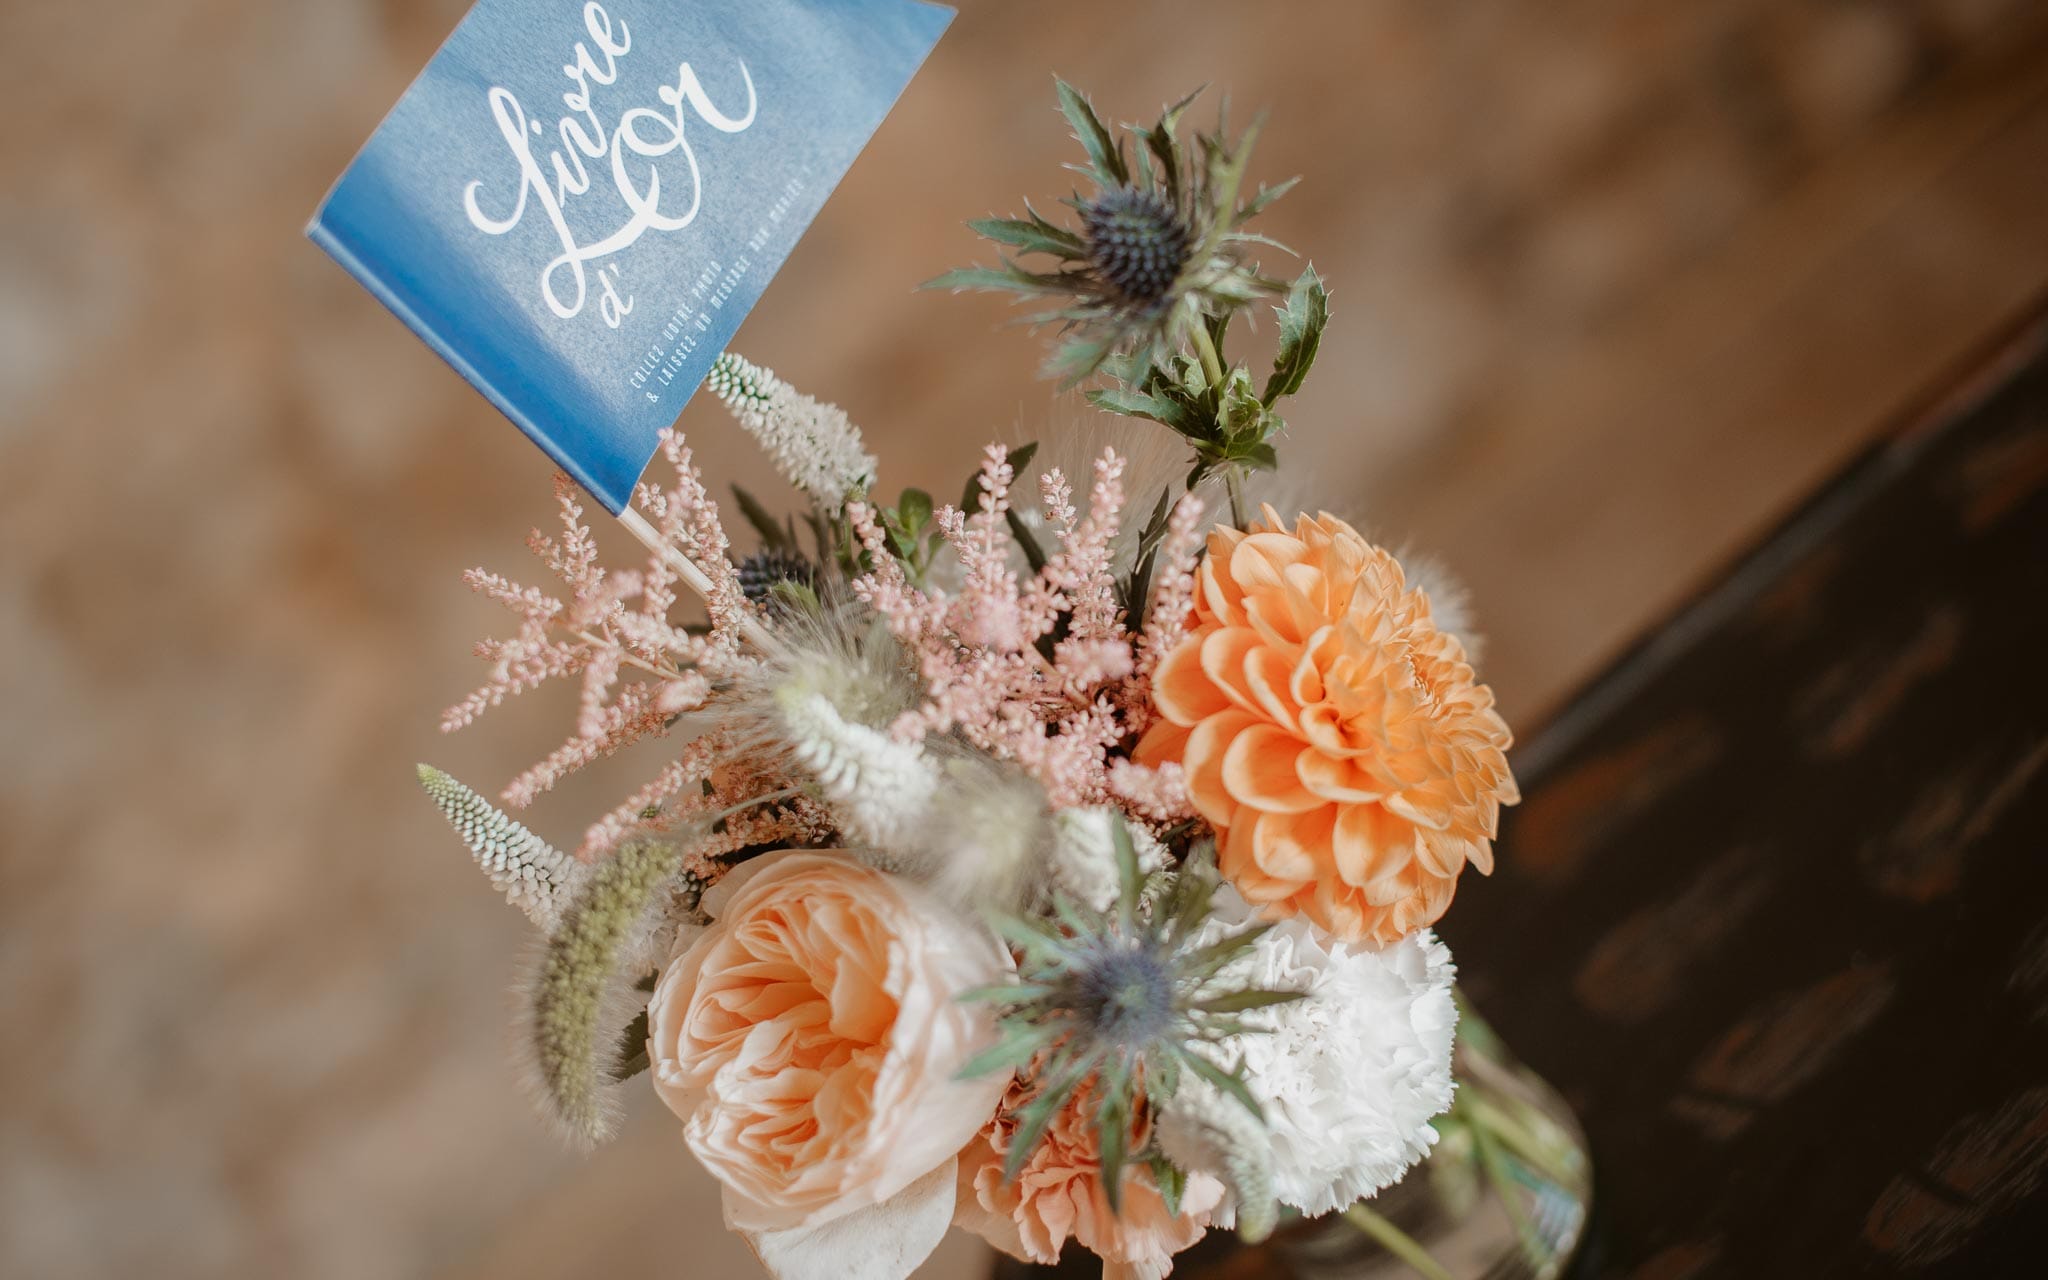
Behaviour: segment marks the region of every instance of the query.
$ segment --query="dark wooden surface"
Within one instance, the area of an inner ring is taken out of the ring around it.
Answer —
[[[1585,691],[1520,760],[1529,799],[1506,823],[1500,874],[1465,886],[1444,925],[1475,1001],[1523,1056],[1572,1098],[1596,1146],[1601,1228],[1587,1275],[1669,1280],[1698,1276],[2041,1276],[2048,1268],[2048,1003],[2048,614],[2048,329],[2037,322],[1823,492],[1713,590]]]
[[[1590,685],[1517,758],[1528,798],[1505,822],[1498,873],[1467,880],[1444,924],[1470,995],[1519,1054],[1569,1096],[1591,1135],[1599,1177],[1594,1234],[1573,1275],[1607,1280],[1894,1275],[1986,1278],[2048,1275],[2048,710],[2048,323],[2037,321],[1970,369],[1945,396],[1844,473],[1700,598]],[[1286,1275],[1276,1256],[1211,1238],[1177,1272],[1210,1279]]]

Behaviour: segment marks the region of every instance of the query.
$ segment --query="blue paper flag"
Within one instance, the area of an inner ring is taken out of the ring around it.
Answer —
[[[624,509],[664,427],[669,426],[952,18],[951,9],[904,0],[479,0],[337,182],[307,233],[615,514]]]

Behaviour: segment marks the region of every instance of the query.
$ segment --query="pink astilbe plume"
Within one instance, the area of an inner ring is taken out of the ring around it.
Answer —
[[[1124,507],[1123,459],[1112,449],[1096,460],[1087,513],[1076,511],[1070,485],[1057,469],[1042,476],[1040,490],[1046,524],[1058,544],[1039,572],[1020,581],[1007,532],[1013,471],[1001,446],[990,446],[981,468],[979,509],[970,515],[948,506],[936,515],[938,528],[962,563],[961,588],[954,596],[910,584],[887,553],[872,514],[856,504],[848,512],[876,568],[854,584],[854,594],[878,612],[915,662],[927,696],[892,726],[893,735],[906,742],[953,731],[984,751],[1023,764],[1055,807],[1099,803],[1111,798],[1108,772],[1112,755],[1133,732],[1123,713],[1137,658],[1118,606],[1113,550]]]
[[[504,605],[519,621],[514,636],[481,642],[476,651],[492,665],[489,681],[443,715],[444,732],[468,726],[485,710],[554,679],[575,679],[579,685],[575,734],[508,784],[502,798],[513,807],[526,807],[565,776],[643,739],[665,736],[678,716],[703,707],[718,684],[754,660],[745,649],[742,630],[757,620],[727,556],[728,540],[688,449],[679,434],[664,432],[660,446],[676,474],[669,487],[641,483],[636,502],[667,549],[652,551],[642,570],[604,569],[574,485],[563,475],[555,479],[561,533],[532,532],[528,547],[561,583],[559,596],[477,568],[465,576],[470,587]],[[715,744],[698,740],[617,810],[592,826],[577,854],[587,860],[614,847],[636,828],[666,829],[685,817],[729,807],[745,799],[704,785],[717,764]],[[711,585],[703,600],[711,625],[695,633],[672,621],[679,577],[670,549],[698,568]]]

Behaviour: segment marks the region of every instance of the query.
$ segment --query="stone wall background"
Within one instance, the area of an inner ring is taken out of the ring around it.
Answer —
[[[299,233],[321,193],[463,10],[458,0],[189,0],[117,8],[16,0],[0,8],[0,69],[12,99],[0,142],[0,1205],[0,1274],[30,1276],[515,1276],[748,1273],[664,1113],[643,1103],[622,1142],[587,1160],[560,1153],[530,1115],[502,1053],[520,921],[491,898],[410,779],[415,758],[491,787],[566,731],[567,703],[538,697],[451,741],[434,720],[476,677],[467,647],[498,620],[456,580],[474,562],[524,572],[523,531],[548,517],[546,464]],[[1286,452],[1314,500],[1452,563],[1474,587],[1504,708],[1527,727],[2037,297],[2048,273],[2048,12],[2026,0],[1722,0],[1688,4],[1394,0],[1011,5],[968,0],[954,29],[764,300],[735,346],[852,411],[886,461],[886,481],[952,493],[984,439],[1092,429],[1032,375],[1039,354],[994,300],[914,294],[911,284],[977,254],[961,219],[1055,194],[1068,143],[1049,102],[1052,70],[1092,89],[1106,112],[1131,119],[1204,80],[1272,113],[1256,173],[1308,179],[1269,219],[1334,282],[1336,319]],[[535,811],[534,826],[561,838],[652,766],[643,758],[568,789]],[[713,478],[774,487],[733,427],[705,405],[685,416]],[[957,1243],[931,1271],[971,1275],[977,1251]]]

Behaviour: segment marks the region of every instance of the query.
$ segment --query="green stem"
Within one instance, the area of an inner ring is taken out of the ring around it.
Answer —
[[[1347,1220],[1427,1280],[1454,1280],[1451,1274],[1435,1260],[1421,1244],[1386,1218],[1360,1202],[1345,1210],[1344,1215]]]
[[[1191,326],[1192,338],[1210,387],[1213,391],[1220,392],[1226,380],[1224,369],[1219,353],[1201,316],[1198,311]]]
[[[1242,487],[1242,470],[1233,463],[1224,468],[1224,477],[1234,526],[1242,530],[1248,523],[1248,515]]]
[[[1460,1091],[1461,1108],[1472,1127],[1486,1130],[1502,1144],[1554,1182],[1564,1185],[1573,1183],[1579,1174],[1571,1165],[1576,1152],[1559,1152],[1553,1144],[1547,1144],[1532,1130],[1468,1082]]]
[[[1540,1235],[1535,1230],[1520,1202],[1521,1186],[1507,1167],[1497,1139],[1483,1124],[1473,1124],[1472,1131],[1481,1165],[1503,1207],[1532,1265],[1540,1267],[1546,1258],[1547,1250]]]

